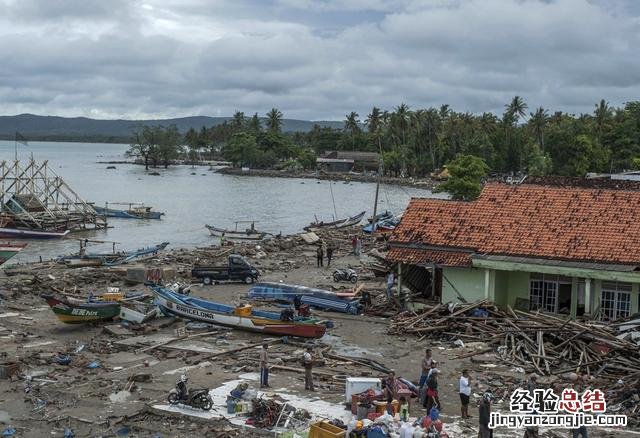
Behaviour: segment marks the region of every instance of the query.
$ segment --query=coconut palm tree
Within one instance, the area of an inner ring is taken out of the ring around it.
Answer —
[[[520,117],[525,117],[528,106],[521,97],[516,95],[509,104],[506,104],[505,107],[509,113],[513,116],[514,120],[514,124],[518,124],[517,123]]]
[[[409,125],[410,109],[406,104],[402,103],[397,107],[395,108],[392,120],[395,124],[397,128],[401,131],[402,145],[406,144],[406,133],[408,129]]]
[[[600,142],[601,140],[605,125],[612,115],[612,111],[607,102],[603,98],[596,106],[594,113],[596,127],[597,137]]]
[[[548,113],[549,112],[542,107],[539,107],[534,113],[530,113],[530,118],[529,123],[532,131],[541,149],[544,150],[544,132],[549,119]]]
[[[239,111],[235,111],[232,118],[231,123],[232,128],[236,131],[240,131],[243,130],[245,123],[246,120],[244,112]]]
[[[273,108],[267,113],[266,118],[267,116],[266,124],[268,131],[276,133],[280,133],[281,131],[283,120],[283,115],[281,111],[275,108]]]
[[[380,108],[374,106],[371,111],[367,116],[365,120],[365,125],[367,126],[369,133],[374,134],[380,130],[382,123],[382,113]]]
[[[350,133],[352,141],[352,150],[355,150],[355,136],[360,130],[359,123],[359,116],[356,112],[352,112],[347,115],[344,123],[344,130]]]

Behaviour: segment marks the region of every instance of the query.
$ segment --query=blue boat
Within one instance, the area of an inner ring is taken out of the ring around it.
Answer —
[[[258,283],[249,290],[248,297],[254,299],[261,299],[287,302],[292,303],[299,297],[301,304],[307,304],[311,307],[315,308],[356,315],[360,313],[361,307],[360,300],[341,297],[329,291],[301,286],[278,283]]]
[[[374,223],[371,223],[363,227],[363,232],[371,234],[376,231],[390,231],[394,229],[400,223],[400,219],[395,217],[386,218],[381,220]]]
[[[104,207],[94,206],[94,209],[100,216],[129,219],[160,219],[165,214],[162,212],[152,211],[152,207],[148,207],[141,204],[131,203],[110,203],[113,205],[118,204],[123,205],[127,205],[129,209],[118,209],[108,208],[109,203]]]

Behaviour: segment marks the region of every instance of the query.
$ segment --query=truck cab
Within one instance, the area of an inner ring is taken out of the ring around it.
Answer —
[[[259,271],[239,255],[234,254],[229,256],[227,266],[214,266],[194,267],[191,273],[192,277],[200,279],[206,285],[221,282],[243,282],[247,284],[253,283],[260,276]]]

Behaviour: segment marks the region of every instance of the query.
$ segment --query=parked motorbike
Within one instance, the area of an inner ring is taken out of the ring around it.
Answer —
[[[336,269],[333,273],[333,280],[336,282],[345,281],[349,281],[352,283],[356,283],[358,280],[358,276],[356,272],[350,268],[345,269]]]
[[[168,396],[168,402],[173,405],[180,403],[196,408],[202,409],[208,412],[212,407],[213,403],[208,389],[199,389],[187,390],[186,385],[188,380],[185,375],[182,375],[176,383],[176,387],[171,390]]]

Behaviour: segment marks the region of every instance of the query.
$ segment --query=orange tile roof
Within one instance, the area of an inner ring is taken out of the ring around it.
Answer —
[[[391,245],[408,244],[471,250],[479,254],[494,254],[567,260],[604,262],[617,264],[640,265],[640,192],[633,191],[541,186],[524,184],[515,186],[494,183],[486,185],[477,201],[464,202],[430,199],[412,199],[391,239]]]
[[[387,260],[394,262],[400,262],[417,265],[425,263],[434,263],[441,266],[471,266],[471,253],[467,252],[460,252],[428,249],[398,248],[391,248],[386,256]]]

